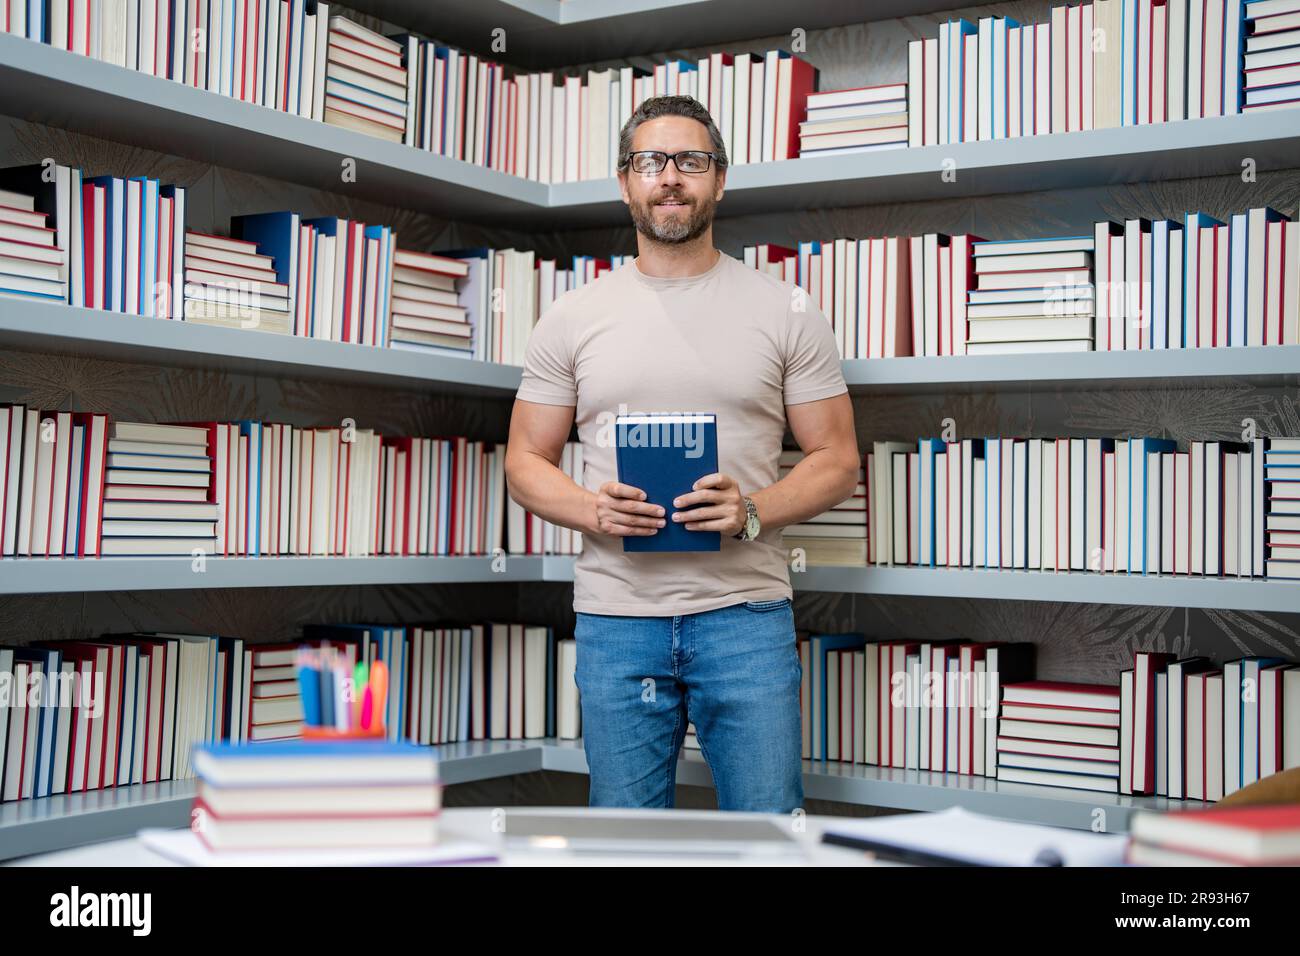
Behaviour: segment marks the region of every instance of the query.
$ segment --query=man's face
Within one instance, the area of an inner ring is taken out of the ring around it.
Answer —
[[[694,174],[680,172],[671,160],[658,174],[639,174],[630,167],[618,174],[623,196],[638,232],[658,242],[669,244],[687,243],[703,234],[711,225],[716,204],[723,194],[725,175],[714,161],[706,172]],[[658,150],[671,155],[683,150],[712,151],[713,147],[704,124],[688,117],[668,116],[644,122],[633,134],[632,151]]]

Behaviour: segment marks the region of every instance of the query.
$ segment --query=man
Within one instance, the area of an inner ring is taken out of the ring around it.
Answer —
[[[690,721],[712,773],[720,809],[789,812],[802,805],[800,676],[782,528],[820,513],[853,495],[861,464],[849,400],[832,331],[825,316],[794,287],[749,268],[713,247],[712,220],[724,190],[727,161],[723,140],[704,107],[688,96],[647,99],[619,135],[618,180],[637,231],[637,259],[558,299],[533,329],[510,426],[506,472],[511,497],[530,512],[585,535],[575,574],[577,673],[592,806],[673,807],[677,755]],[[670,514],[644,500],[643,490],[618,483],[612,417],[654,411],[715,413],[719,472],[703,477],[676,499]],[[721,551],[624,553],[624,537],[654,535],[668,521],[683,521],[687,530],[721,532]],[[576,417],[584,458],[584,480],[577,484],[556,467]],[[778,482],[778,460],[786,423],[806,457]]]

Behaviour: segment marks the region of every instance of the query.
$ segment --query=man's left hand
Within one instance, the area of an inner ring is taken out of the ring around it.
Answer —
[[[737,482],[731,476],[721,473],[714,473],[701,478],[694,483],[692,491],[673,499],[673,507],[683,510],[673,512],[672,520],[693,531],[717,531],[727,535],[735,535],[743,528],[747,518],[747,511]]]

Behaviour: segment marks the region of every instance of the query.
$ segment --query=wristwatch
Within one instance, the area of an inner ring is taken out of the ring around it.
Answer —
[[[739,540],[750,541],[757,537],[761,529],[761,525],[755,504],[749,496],[743,496],[747,514],[745,522],[741,530],[733,536]]]

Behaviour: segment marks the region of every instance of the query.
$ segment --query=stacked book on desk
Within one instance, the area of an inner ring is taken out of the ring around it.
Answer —
[[[260,253],[256,242],[188,231],[185,240],[185,321],[288,334],[294,332],[289,284],[278,281],[274,257]]]
[[[966,354],[1007,354],[1056,351],[1091,351],[1093,343],[1094,304],[1092,274],[1093,236],[973,243],[975,286],[967,294],[967,333]]]
[[[784,547],[788,552],[797,548],[808,566],[835,565],[863,565],[867,563],[867,477],[864,469],[860,470],[858,485],[853,495],[826,511],[802,522],[786,526],[783,530]],[[780,453],[778,466],[780,479],[785,478],[804,457],[802,451],[787,449]]]
[[[410,348],[457,357],[472,358],[474,354],[474,327],[467,308],[461,302],[461,291],[469,274],[469,263],[464,260],[426,253],[397,249],[394,253],[390,340],[394,348]]]
[[[908,134],[907,85],[900,83],[850,89],[810,93],[807,98],[807,119],[799,124],[800,157],[865,152],[907,147]]]
[[[1295,0],[1252,0],[1245,4],[1244,83],[1243,111],[1251,111],[1293,107],[1300,103],[1300,3]]]
[[[190,829],[212,851],[293,850],[351,847],[399,847],[428,846],[437,842],[442,793],[437,760],[430,750],[406,743],[377,741],[270,742],[253,748],[227,744],[205,745],[195,749],[194,762],[199,780]]]
[[[405,66],[403,45],[341,16],[330,16],[329,24],[323,119],[326,123],[351,129],[399,143],[405,142],[408,110],[408,72]]]
[[[1125,849],[1125,860],[1128,864],[1151,866],[1300,866],[1300,805],[1293,803],[1259,804],[1171,812],[1137,811],[1131,820],[1129,840]]]
[[[1116,686],[1036,681],[1003,684],[997,743],[997,780],[1111,792],[1118,792],[1120,772],[1120,691]]]
[[[0,296],[25,297],[43,301],[67,301],[67,251],[58,244],[58,234],[49,221],[49,213],[35,209],[35,200],[32,195],[0,189]]]

